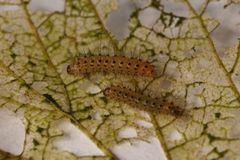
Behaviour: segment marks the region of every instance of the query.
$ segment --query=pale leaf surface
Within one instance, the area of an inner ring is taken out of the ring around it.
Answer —
[[[128,143],[133,144],[139,141],[150,142],[152,137],[156,137],[160,143],[159,153],[163,153],[161,158],[178,160],[193,159],[238,159],[240,155],[240,126],[239,110],[240,82],[240,49],[238,39],[240,34],[239,27],[240,19],[233,17],[219,16],[220,12],[231,15],[230,10],[237,15],[238,0],[226,1],[160,0],[68,0],[59,2],[65,5],[61,8],[53,9],[54,3],[50,2],[48,6],[35,1],[21,0],[0,0],[0,46],[1,74],[0,87],[1,109],[6,109],[16,113],[23,113],[23,123],[26,129],[23,153],[15,158],[29,159],[33,157],[37,159],[76,159],[84,158],[71,152],[60,150],[52,145],[51,137],[62,136],[63,131],[52,124],[54,124],[61,119],[71,119],[72,124],[85,133],[102,151],[105,156],[83,157],[89,159],[109,159],[118,157],[124,159],[123,155],[116,151],[119,145]],[[97,55],[99,54],[131,56],[149,60],[157,67],[158,77],[154,78],[123,76],[115,73],[111,74],[97,73],[86,76],[82,75],[76,76],[69,75],[66,71],[67,66],[76,58],[83,55]],[[125,86],[155,97],[163,97],[185,108],[187,114],[181,117],[175,117],[171,115],[146,113],[123,103],[107,99],[102,92],[109,85],[118,85]],[[13,157],[3,151],[0,158]],[[33,3],[38,3],[40,9],[34,7]],[[232,28],[233,32],[229,32],[228,28]],[[125,135],[126,131],[133,135]],[[7,6],[13,6],[9,10]],[[131,160],[131,154],[127,157]],[[146,123],[151,125],[141,125]],[[152,159],[157,159],[154,155]]]

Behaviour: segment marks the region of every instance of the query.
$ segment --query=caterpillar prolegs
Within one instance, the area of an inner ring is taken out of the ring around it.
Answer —
[[[131,106],[139,108],[139,109],[147,111],[153,113],[165,113],[173,115],[178,117],[182,115],[184,111],[183,108],[180,107],[176,105],[175,106],[173,102],[167,102],[167,101],[163,99],[163,100],[156,98],[152,98],[148,96],[146,96],[140,93],[136,92],[124,87],[116,86],[111,86],[107,88],[104,91],[105,96],[111,99],[117,100],[118,101],[123,102],[130,105]]]
[[[86,56],[80,57],[77,59],[67,67],[67,71],[69,74],[76,75],[81,75],[98,72],[115,73],[117,73],[125,75],[142,76],[151,77],[156,77],[156,71],[154,66],[148,62],[140,59],[134,58],[130,58],[123,56],[113,56],[100,55],[96,56]]]

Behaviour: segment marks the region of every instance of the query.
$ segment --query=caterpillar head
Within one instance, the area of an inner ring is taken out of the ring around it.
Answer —
[[[86,70],[86,65],[82,64],[80,60],[76,60],[74,61],[70,64],[67,66],[67,73],[75,76],[83,74],[85,74],[87,69]]]
[[[117,90],[114,88],[116,87],[110,87],[106,88],[103,92],[105,96],[116,99],[118,91],[117,93]]]

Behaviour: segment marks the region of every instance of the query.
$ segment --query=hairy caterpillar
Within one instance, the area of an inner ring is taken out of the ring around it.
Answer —
[[[68,64],[67,71],[68,73],[74,75],[81,75],[98,72],[114,73],[118,73],[128,75],[141,76],[152,77],[156,77],[156,71],[153,65],[146,61],[144,61],[140,59],[134,58],[130,58],[123,56],[114,56],[99,55],[95,56],[88,56],[80,57],[73,62],[69,65]]]
[[[116,86],[110,86],[103,91],[105,96],[106,96],[109,98],[122,102],[126,103],[134,107],[138,107],[140,109],[153,113],[160,113],[158,112],[164,113],[171,114],[178,117],[182,115],[184,111],[183,108],[180,107],[173,104],[175,103],[171,102],[170,103],[165,100],[161,100],[157,98],[152,98],[148,96],[146,96],[140,93],[136,92],[133,91],[124,87]]]

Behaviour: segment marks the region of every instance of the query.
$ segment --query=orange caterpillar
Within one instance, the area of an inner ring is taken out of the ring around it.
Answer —
[[[80,57],[72,63],[67,67],[67,71],[69,74],[76,75],[81,75],[98,72],[115,73],[137,76],[156,77],[156,71],[153,65],[152,66],[149,62],[134,58],[130,58],[123,56],[113,56],[99,55],[97,56],[88,56]]]
[[[124,87],[116,86],[112,86],[110,87],[105,89],[104,92],[105,96],[107,96],[107,97],[118,101],[123,102],[137,108],[153,113],[164,113],[171,114],[177,117],[182,115],[184,111],[183,108],[180,107],[173,104],[173,102],[166,102],[166,100],[161,100],[157,98],[152,98],[148,96],[146,96],[140,93],[136,92],[133,91]]]

